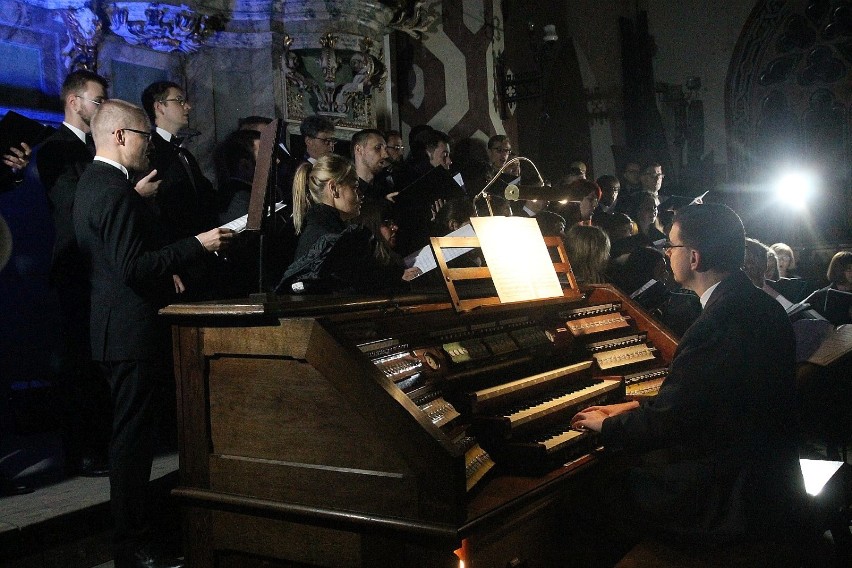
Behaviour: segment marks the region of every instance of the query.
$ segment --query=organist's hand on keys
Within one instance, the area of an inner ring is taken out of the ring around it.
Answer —
[[[600,432],[605,419],[611,416],[615,416],[635,409],[639,407],[638,401],[630,401],[625,403],[601,406],[592,406],[581,411],[574,416],[571,421],[572,428],[592,430],[596,432]]]

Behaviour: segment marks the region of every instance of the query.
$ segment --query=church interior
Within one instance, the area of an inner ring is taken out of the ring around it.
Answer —
[[[18,115],[57,129],[63,124],[62,84],[67,74],[83,68],[107,79],[109,97],[142,106],[142,91],[157,80],[177,83],[191,105],[183,142],[209,180],[217,179],[216,151],[247,117],[277,119],[279,144],[295,159],[307,151],[302,121],[315,114],[333,122],[333,152],[351,157],[353,135],[365,129],[397,130],[408,150],[412,129],[427,125],[450,139],[451,174],[489,159],[491,137],[502,134],[535,169],[524,166],[516,184],[533,184],[533,171],[555,187],[577,162],[588,180],[622,176],[629,164],[661,167],[662,193],[680,200],[726,204],[741,217],[746,236],[767,244],[786,243],[795,253],[798,274],[813,291],[833,285],[826,273],[834,256],[852,253],[852,3],[848,0],[755,0],[719,3],[685,0],[0,0],[0,117]],[[151,476],[151,507],[162,544],[189,566],[232,568],[340,566],[543,567],[596,566],[582,536],[566,536],[576,523],[571,503],[587,503],[583,484],[610,474],[594,442],[533,468],[503,466],[527,459],[519,444],[490,448],[482,414],[498,403],[471,399],[501,394],[484,376],[506,375],[521,384],[521,368],[543,378],[557,364],[583,380],[621,378],[620,389],[588,396],[587,405],[621,401],[631,382],[660,381],[677,355],[682,330],[672,331],[637,303],[639,294],[606,282],[578,282],[562,257],[564,297],[517,306],[464,303],[459,287],[368,299],[283,300],[266,290],[250,297],[176,302],[159,312],[171,327],[175,375]],[[50,276],[55,234],[48,197],[25,180],[0,190],[0,469],[6,488],[26,487],[26,494],[0,493],[0,568],[113,568],[108,477],[67,476],[63,466],[60,301]],[[798,408],[820,416],[820,427],[802,434],[798,450],[804,461],[836,464],[809,501],[818,542],[790,566],[848,566],[852,559],[852,471],[847,450],[852,440],[852,349],[826,365],[797,368],[799,391],[830,381],[833,388]],[[701,554],[644,541],[607,566],[774,566],[779,551],[760,546],[720,546]],[[614,329],[628,326],[649,360],[610,373],[597,351],[626,345]],[[570,323],[606,313],[621,321],[589,338]],[[591,368],[553,350],[582,351]],[[454,269],[440,258],[445,277],[485,268]],[[673,238],[657,247],[672,257]],[[475,195],[483,187],[464,180]]]

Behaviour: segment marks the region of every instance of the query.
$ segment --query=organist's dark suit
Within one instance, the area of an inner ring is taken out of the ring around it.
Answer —
[[[163,246],[161,232],[152,213],[120,169],[96,159],[86,170],[79,181],[74,211],[74,227],[82,254],[90,273],[92,306],[91,317],[92,356],[101,362],[110,381],[114,406],[114,423],[110,451],[111,502],[116,523],[116,545],[135,549],[145,541],[148,528],[145,514],[146,490],[152,464],[156,417],[162,411],[158,409],[171,362],[169,328],[156,314],[174,294],[172,274],[188,263],[202,259],[206,250],[194,236]]]
[[[668,459],[655,465],[644,464],[629,471],[627,486],[636,522],[683,540],[722,542],[746,538],[789,537],[797,519],[798,506],[804,490],[795,442],[797,426],[794,385],[795,339],[786,313],[776,301],[752,285],[745,274],[738,270],[722,280],[712,293],[701,315],[683,336],[659,395],[634,410],[604,420],[602,434],[605,447],[624,447],[641,451],[669,448]]]

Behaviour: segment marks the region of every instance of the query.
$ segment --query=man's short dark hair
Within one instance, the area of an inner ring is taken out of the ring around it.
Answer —
[[[745,254],[745,230],[740,217],[731,209],[725,205],[717,203],[691,205],[680,209],[676,213],[674,222],[679,224],[682,243],[701,252],[701,269],[723,272],[734,272],[743,266]]]
[[[386,140],[392,136],[397,136],[401,138],[402,138],[402,135],[400,131],[395,129],[391,129],[384,132],[384,137]]]
[[[334,125],[328,118],[317,115],[312,115],[304,118],[300,125],[300,132],[304,138],[316,138],[320,132],[332,132],[336,129]]]
[[[488,149],[495,149],[495,144],[502,144],[503,142],[508,140],[508,136],[503,134],[498,134],[491,137],[490,138],[487,145]]]
[[[618,183],[620,184],[618,178],[612,175],[605,174],[597,178],[596,182],[602,189],[605,187],[609,187],[613,184]]]
[[[355,133],[352,137],[350,146],[353,157],[355,154],[355,146],[363,146],[371,136],[377,136],[384,140],[384,136],[381,131],[374,129],[364,129]]]
[[[422,138],[425,150],[429,153],[433,152],[439,145],[442,142],[449,145],[450,139],[445,133],[436,130],[433,130],[423,133]]]
[[[146,87],[141,96],[142,105],[150,120],[154,123],[156,118],[154,107],[155,103],[163,101],[166,97],[168,90],[174,88],[183,91],[183,87],[174,82],[168,81],[157,81]]]
[[[69,95],[84,90],[86,83],[92,81],[98,83],[103,87],[105,91],[108,89],[108,81],[103,77],[93,72],[86,70],[77,70],[68,74],[63,82],[61,90],[61,98],[63,103]]]
[[[657,162],[650,162],[645,164],[640,173],[643,174],[653,174],[656,168],[662,168],[661,164]]]

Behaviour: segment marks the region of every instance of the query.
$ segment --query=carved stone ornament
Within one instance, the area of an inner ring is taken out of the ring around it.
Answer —
[[[26,4],[15,0],[0,0],[0,23],[6,24],[12,26],[29,26],[30,20]]]
[[[379,48],[377,55],[373,55],[374,43],[370,38],[362,38],[359,44],[360,51],[345,51],[336,49],[337,36],[327,32],[319,40],[320,53],[317,57],[315,50],[304,50],[302,54],[292,49],[293,39],[285,35],[282,67],[286,82],[287,117],[293,120],[299,120],[307,114],[306,101],[317,112],[328,117],[340,126],[363,128],[373,126],[372,91],[384,89],[387,71],[381,60],[382,52]],[[313,58],[322,76],[313,78],[305,66],[305,58]],[[347,61],[348,66],[342,65],[340,61]]]
[[[61,10],[60,15],[62,20],[67,29],[68,35],[68,42],[62,50],[65,66],[69,72],[77,70],[84,69],[95,72],[97,71],[97,54],[98,48],[103,38],[103,25],[99,17],[89,6],[79,8]]]
[[[416,39],[421,39],[429,30],[437,19],[438,15],[432,8],[433,3],[422,1],[409,1],[401,2],[402,6],[398,8],[388,26],[389,28],[406,33]],[[432,5],[425,7],[426,3]]]
[[[143,4],[128,2],[116,2],[106,7],[111,22],[111,32],[125,39],[130,45],[143,45],[158,52],[174,52],[191,53],[198,50],[214,31],[224,28],[219,18],[196,13],[184,5],[176,6],[165,4]]]

